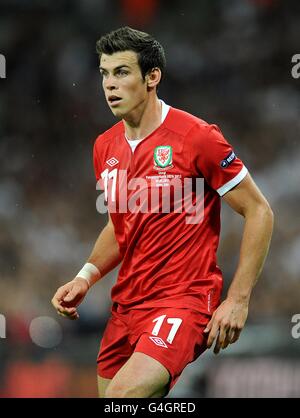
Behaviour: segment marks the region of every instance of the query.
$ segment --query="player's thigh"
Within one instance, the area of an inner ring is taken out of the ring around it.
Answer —
[[[135,344],[135,353],[143,353],[155,359],[168,370],[170,377],[168,388],[169,391],[176,383],[185,367],[192,362],[201,354],[206,350],[206,334],[203,332],[209,320],[210,316],[188,309],[163,307],[148,310],[140,311],[134,313],[134,328],[139,340],[132,340]]]
[[[128,398],[132,397],[137,398],[163,397],[168,391],[168,386],[170,378],[170,375],[167,369],[158,361],[146,354],[139,352],[134,352],[130,358],[118,372],[111,381],[106,392],[106,397],[123,397]]]
[[[107,388],[109,385],[112,379],[109,379],[103,378],[98,375],[97,377],[98,387],[98,394],[99,398],[104,398]]]

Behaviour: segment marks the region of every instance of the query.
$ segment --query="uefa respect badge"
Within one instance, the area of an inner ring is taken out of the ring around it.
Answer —
[[[172,162],[172,148],[173,147],[165,145],[167,146],[159,146],[154,149],[154,169],[159,170],[165,169],[164,170],[170,169],[173,167]]]

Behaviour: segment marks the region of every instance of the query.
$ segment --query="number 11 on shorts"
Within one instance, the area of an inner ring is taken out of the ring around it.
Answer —
[[[172,327],[168,335],[167,340],[170,344],[171,344],[174,339],[177,332],[182,322],[182,318],[168,318],[167,321],[168,324],[172,324]],[[166,317],[166,315],[162,315],[151,321],[156,323],[152,331],[152,335],[157,336],[164,321]]]

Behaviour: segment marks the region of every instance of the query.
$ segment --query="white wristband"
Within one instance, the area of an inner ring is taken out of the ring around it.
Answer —
[[[86,263],[76,276],[75,279],[77,278],[81,278],[87,281],[89,286],[89,287],[97,281],[101,276],[101,274],[99,270],[94,264],[90,263]]]

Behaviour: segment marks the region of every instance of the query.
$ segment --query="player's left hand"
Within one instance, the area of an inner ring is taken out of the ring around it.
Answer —
[[[228,345],[237,341],[244,326],[248,315],[248,301],[242,302],[238,302],[232,299],[225,299],[215,311],[204,332],[208,334],[207,347],[210,348],[216,339],[214,350],[215,355],[219,353],[220,349],[225,349]]]

